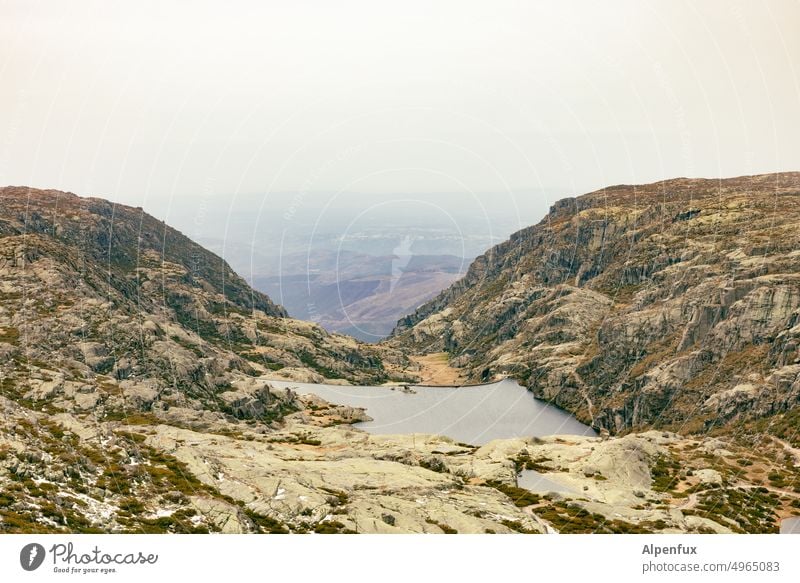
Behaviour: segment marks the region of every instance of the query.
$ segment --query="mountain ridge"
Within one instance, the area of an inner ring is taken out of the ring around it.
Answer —
[[[391,380],[411,382],[408,347],[368,346],[288,317],[268,298],[258,296],[227,270],[225,262],[138,210],[45,193],[0,189],[0,532],[33,533],[370,532],[469,533],[600,532],[776,532],[778,520],[797,513],[800,482],[795,464],[798,444],[766,433],[685,437],[662,429],[618,437],[568,436],[503,439],[476,448],[441,436],[368,434],[350,426],[368,418],[363,410],[334,404],[270,383],[277,377],[297,381],[370,384]],[[443,318],[411,347],[420,351],[445,342],[452,354],[466,344],[470,349],[451,359],[476,378],[520,371],[511,354],[477,352],[495,331],[476,335],[476,345]],[[561,288],[550,305],[547,289],[537,289],[543,314],[558,316],[541,330],[552,344],[563,334],[591,338],[581,328],[595,316],[587,299],[605,307],[611,300],[599,291]],[[569,489],[557,494],[521,482],[524,470],[540,473]],[[503,336],[531,340],[530,330],[499,321]],[[514,282],[508,305],[523,305],[525,286]],[[416,359],[418,369],[448,364],[439,355]],[[514,313],[482,305],[473,310],[477,318]],[[550,278],[564,268],[557,253],[542,273]],[[738,388],[725,402],[735,403],[749,392]],[[43,203],[54,198],[68,202],[57,208]],[[139,221],[147,221],[145,240],[140,237]],[[499,278],[490,289],[501,292],[505,282]]]
[[[24,354],[27,359],[63,361],[89,375],[110,374],[119,380],[146,379],[161,384],[180,384],[213,398],[216,385],[226,386],[226,370],[251,376],[267,372],[288,378],[320,381],[325,378],[376,382],[387,377],[378,354],[341,335],[331,335],[316,325],[289,319],[285,310],[265,295],[251,288],[225,261],[141,209],[53,190],[8,187],[0,189],[0,266],[5,313],[2,324],[8,337],[17,337],[8,354]]]
[[[735,421],[756,420],[775,403],[781,414],[793,411],[800,391],[796,355],[799,271],[797,223],[800,218],[800,173],[794,172],[721,179],[672,179],[647,185],[621,185],[558,201],[540,223],[521,230],[474,261],[464,278],[399,322],[389,343],[418,353],[448,351],[452,362],[475,380],[510,374],[526,384],[535,394],[577,414],[582,420],[615,432],[651,427],[672,427],[683,430],[706,430]],[[758,377],[748,380],[743,371],[766,358],[773,368],[750,371]],[[790,387],[782,398],[777,385]]]

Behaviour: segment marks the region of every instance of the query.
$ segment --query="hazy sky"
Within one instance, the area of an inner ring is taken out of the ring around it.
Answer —
[[[0,3],[0,183],[50,187],[152,207],[169,200],[180,206],[203,198],[235,197],[245,193],[341,191],[372,193],[509,192],[550,187],[577,194],[610,184],[644,182],[677,176],[727,176],[800,168],[800,2],[792,0],[517,2],[414,1],[226,2],[25,1]]]

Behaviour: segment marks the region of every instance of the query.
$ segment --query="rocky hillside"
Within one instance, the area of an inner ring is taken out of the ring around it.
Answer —
[[[58,192],[8,188],[0,191],[0,533],[202,533],[313,533],[776,532],[779,519],[800,513],[800,449],[785,440],[763,436],[687,437],[659,430],[613,438],[568,436],[497,440],[478,448],[440,436],[367,434],[350,425],[366,418],[365,412],[271,386],[273,376],[306,380],[377,382],[402,373],[403,356],[389,346],[366,347],[346,337],[327,334],[315,325],[286,318],[282,309],[248,287],[223,261],[139,210]],[[453,307],[399,336],[396,342],[459,351]],[[501,361],[479,351],[478,344],[460,351],[461,363],[471,354],[481,363],[468,371],[476,377],[496,375]],[[559,317],[566,322],[598,317],[590,311],[564,307]],[[621,305],[623,295],[584,290],[578,281],[572,294],[590,293]],[[436,338],[435,327],[448,332],[446,345]],[[576,328],[553,322],[564,335]],[[591,359],[589,340],[583,360]]]
[[[348,337],[330,334],[314,324],[288,319],[284,309],[251,288],[220,258],[139,209],[63,192],[11,187],[0,189],[0,490],[0,532],[71,531],[182,531],[225,530],[213,518],[222,507],[241,517],[242,531],[281,530],[273,520],[258,514],[202,482],[169,453],[146,445],[130,428],[163,424],[205,431],[213,424],[229,435],[246,423],[264,433],[279,427],[282,418],[305,407],[290,391],[274,391],[265,379],[273,377],[315,381],[375,383],[388,379],[392,365],[381,360],[391,353],[362,345]]]
[[[685,433],[732,427],[763,429],[797,442],[800,390],[800,173],[785,173],[720,180],[677,179],[641,186],[620,185],[557,202],[540,224],[524,229],[475,260],[464,278],[397,324],[391,344],[422,353],[443,351],[475,381],[508,374],[525,383],[537,395],[577,414],[581,419],[614,432],[651,427],[667,427]]]
[[[37,374],[76,384],[104,376],[111,382],[155,393],[159,400],[193,398],[212,408],[219,404],[218,395],[238,376],[253,376],[268,372],[311,380],[334,379],[371,382],[383,381],[388,375],[375,351],[368,350],[348,337],[327,334],[321,327],[287,318],[284,309],[253,289],[229,268],[226,262],[142,210],[62,192],[9,187],[0,190],[0,351],[3,355],[4,377],[9,383],[19,375],[21,392]]]

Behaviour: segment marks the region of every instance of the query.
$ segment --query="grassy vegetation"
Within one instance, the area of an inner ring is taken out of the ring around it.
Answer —
[[[196,345],[189,342],[176,335],[170,337],[170,339],[182,347],[192,352],[199,358],[203,358],[205,355],[203,351]]]
[[[523,534],[538,534],[537,531],[526,528],[521,522],[505,519],[501,521],[501,525],[502,524],[511,530]]]
[[[162,423],[156,416],[151,413],[132,411],[128,411],[116,409],[116,410],[107,411],[103,421],[118,421],[125,425],[137,425],[141,426],[152,425],[157,425]]]
[[[331,495],[326,498],[326,502],[331,506],[335,508],[339,507],[343,507],[347,505],[349,501],[349,497],[347,493],[342,491],[337,490],[328,488],[323,488],[324,491]]]
[[[674,489],[680,481],[679,475],[681,468],[679,461],[674,457],[670,455],[659,455],[656,459],[651,469],[652,489],[657,492],[668,492]]]
[[[744,429],[757,435],[771,434],[790,443],[792,446],[800,448],[800,413],[800,407],[796,407],[778,415],[767,417],[746,423]]]
[[[542,498],[537,494],[525,489],[495,481],[488,481],[487,485],[496,489],[508,496],[517,507],[526,507],[532,505],[539,504]]]
[[[438,473],[448,473],[448,468],[445,462],[440,457],[436,456],[429,456],[419,460],[419,465],[424,468]]]
[[[275,371],[283,369],[286,365],[283,363],[272,361],[262,354],[255,352],[248,348],[243,348],[237,351],[237,355],[251,362],[261,365],[270,370]]]
[[[444,534],[458,534],[458,531],[450,526],[436,521],[430,518],[426,519],[426,521],[429,524],[436,526],[443,531]]]
[[[793,466],[791,462],[788,462],[784,468],[775,468],[768,474],[767,478],[771,486],[785,490],[791,490],[800,494],[800,472]]]
[[[64,467],[64,475],[60,483],[35,480],[26,473],[10,473],[11,482],[0,488],[0,532],[36,533],[53,532],[87,533],[111,530],[134,533],[194,533],[207,532],[209,528],[205,520],[196,520],[197,511],[189,505],[189,496],[196,496],[221,500],[233,505],[255,532],[267,533],[290,532],[281,521],[248,509],[243,503],[222,494],[214,487],[201,482],[184,463],[173,456],[145,445],[146,436],[132,431],[117,432],[118,447],[100,449],[82,444],[77,437],[46,418],[36,421],[20,418],[14,421],[18,436],[37,447],[20,459],[37,468],[36,473],[44,471],[44,458],[38,455],[39,448],[53,456],[47,467]],[[77,492],[118,508],[113,520],[103,525],[94,524],[85,514],[87,502],[68,494],[58,494],[63,490]],[[168,516],[151,516],[152,511],[171,507],[172,511]],[[127,463],[129,451],[136,451],[137,464]],[[7,448],[3,448],[2,457],[20,456]],[[87,476],[97,476],[93,484],[87,484]]]
[[[646,348],[647,352],[640,357],[628,372],[629,378],[635,378],[640,376],[665,359],[675,355],[677,345],[680,339],[680,334],[672,334],[650,344]]]
[[[686,387],[692,389],[702,388],[731,381],[738,375],[744,375],[755,372],[764,372],[765,363],[769,361],[767,357],[770,345],[766,344],[755,345],[751,344],[739,351],[726,353],[720,361],[709,365],[702,371],[687,382]]]
[[[531,470],[539,472],[546,472],[551,470],[551,467],[542,464],[552,461],[548,458],[544,457],[539,457],[535,459],[531,459],[529,451],[522,449],[514,460],[515,467],[517,474],[523,470]]]
[[[301,351],[298,356],[301,361],[304,365],[325,377],[331,379],[335,379],[342,378],[340,374],[336,371],[317,362],[317,361],[313,355],[306,351]]]
[[[636,524],[617,519],[611,520],[598,513],[593,513],[575,504],[555,501],[550,505],[543,508],[537,508],[536,514],[548,522],[562,534],[592,533],[605,534],[641,534],[650,533],[666,526],[664,522],[643,522]]]
[[[287,534],[290,532],[287,526],[278,520],[268,516],[259,513],[246,507],[243,503],[238,503],[243,512],[255,526],[258,532],[265,534]]]
[[[692,514],[712,520],[726,526],[739,533],[773,533],[778,532],[777,516],[775,512],[779,504],[779,496],[765,488],[761,487],[752,489],[739,488],[735,489],[711,488],[699,495],[699,502],[695,510],[685,510],[683,514]]]
[[[300,432],[298,433],[294,433],[281,440],[286,443],[294,443],[315,446],[321,445],[321,440],[314,438],[307,432]]]
[[[319,534],[355,534],[355,531],[346,528],[345,525],[337,521],[324,521],[319,523],[314,527],[313,532]]]
[[[5,343],[14,345],[18,345],[20,334],[18,329],[13,327],[0,327],[0,343]]]

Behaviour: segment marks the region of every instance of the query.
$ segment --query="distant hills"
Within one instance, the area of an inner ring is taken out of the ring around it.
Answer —
[[[253,277],[253,286],[279,299],[293,317],[313,321],[329,329],[350,335],[367,342],[376,342],[389,335],[398,319],[416,308],[447,287],[464,273],[469,261],[452,255],[393,255],[379,256],[345,250],[339,252],[319,250],[315,252],[289,254],[281,258],[281,275]]]
[[[330,331],[346,333],[366,342],[376,342],[389,334],[399,318],[411,312],[459,278],[476,256],[543,214],[554,191],[524,190],[503,193],[433,192],[422,195],[378,193],[333,193],[317,192],[246,194],[232,198],[204,198],[202,211],[187,206],[162,211],[195,240],[224,257],[253,286],[284,306],[291,317],[317,322]],[[207,220],[211,215],[225,218],[218,221]]]

